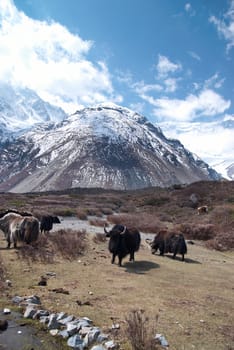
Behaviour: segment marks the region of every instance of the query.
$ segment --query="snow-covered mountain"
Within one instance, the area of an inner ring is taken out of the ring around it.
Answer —
[[[178,138],[185,147],[200,157],[227,180],[234,180],[234,116],[230,115],[226,115],[226,116],[213,121],[205,122],[179,122],[181,123],[173,122],[162,122],[159,124],[167,138]]]
[[[0,83],[0,134],[1,140],[17,135],[32,127],[37,124],[54,122],[63,120],[66,116],[65,112],[63,110],[44,101],[33,91],[27,88],[16,88],[4,83]]]
[[[146,118],[126,108],[110,104],[105,104],[91,108],[87,108],[67,117],[61,123],[41,125],[25,133],[13,141],[9,141],[1,144],[0,153],[0,191],[24,192],[54,190],[78,187],[97,187],[117,189],[134,189],[152,186],[170,186],[174,184],[182,184],[202,180],[217,180],[221,177],[204,162],[185,149],[179,141],[167,139],[159,128],[150,123]]]

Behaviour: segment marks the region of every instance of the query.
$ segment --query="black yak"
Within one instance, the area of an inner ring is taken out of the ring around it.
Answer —
[[[152,254],[155,254],[159,248],[160,254],[160,255],[164,255],[166,253],[172,253],[173,255],[173,259],[175,258],[177,254],[181,254],[182,256],[182,261],[184,261],[184,256],[187,252],[187,247],[183,234],[181,233],[168,232],[167,230],[161,230],[154,238],[150,243],[151,249]]]
[[[57,216],[45,215],[47,216],[42,216],[40,223],[40,229],[41,233],[48,233],[53,227],[53,223],[61,223],[58,217]]]
[[[39,231],[39,223],[38,219],[32,216],[22,216],[16,213],[9,213],[0,218],[0,228],[3,232],[8,243],[7,247],[10,248],[11,243],[14,242],[14,248],[18,247],[17,246],[17,241],[26,242],[24,243],[30,244],[38,239]]]
[[[118,256],[118,265],[121,266],[122,264],[122,259],[129,254],[130,254],[129,262],[130,261],[134,261],[134,253],[139,250],[141,239],[141,238],[140,234],[138,230],[134,228],[127,228],[126,226],[120,225],[114,225],[114,227],[108,232],[104,225],[104,232],[106,233],[106,237],[110,237],[109,244],[108,249],[109,247],[109,250],[112,254],[112,258],[111,263],[113,264],[115,261],[115,257]]]

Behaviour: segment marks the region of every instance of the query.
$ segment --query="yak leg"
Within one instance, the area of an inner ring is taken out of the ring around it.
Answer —
[[[182,254],[182,261],[184,261],[184,254]]]
[[[115,255],[113,252],[112,257],[111,263],[113,264],[115,261],[116,253]]]
[[[11,242],[11,237],[9,232],[6,237],[7,243],[7,248],[10,248]]]
[[[134,251],[132,252],[130,252],[130,256],[129,261],[134,261]]]
[[[118,255],[119,261],[118,265],[121,267],[122,265],[122,258],[123,257],[119,256]]]

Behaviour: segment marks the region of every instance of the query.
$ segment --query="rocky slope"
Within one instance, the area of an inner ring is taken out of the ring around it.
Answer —
[[[110,104],[106,104],[91,108],[87,108],[66,118],[60,124],[50,123],[44,124],[28,132],[12,141],[3,142],[0,147],[0,191],[25,192],[55,190],[77,187],[97,187],[119,189],[134,189],[152,186],[159,186],[166,187],[174,184],[189,183],[201,180],[217,180],[221,177],[204,162],[185,149],[179,141],[167,139],[159,128],[155,127],[144,117],[126,108]]]

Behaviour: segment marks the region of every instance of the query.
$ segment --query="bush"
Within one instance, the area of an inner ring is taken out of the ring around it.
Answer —
[[[18,257],[22,259],[27,260],[28,263],[38,261],[46,263],[53,263],[54,261],[54,254],[55,256],[54,249],[50,247],[48,239],[44,236],[40,236],[40,237],[37,241],[32,244],[23,244],[17,252],[18,252]]]
[[[94,226],[103,227],[106,222],[105,220],[101,219],[90,219],[89,222],[90,225]]]
[[[49,240],[51,241],[53,246],[55,247],[55,251],[59,253],[65,258],[71,260],[77,258],[77,256],[82,255],[85,251],[87,247],[86,235],[86,231],[82,230],[83,231],[74,231],[69,229],[67,230],[60,230],[56,232],[56,234],[49,236]]]
[[[209,248],[215,249],[221,251],[231,250],[234,249],[234,230],[232,229],[233,230],[223,233],[218,233],[214,239],[207,242],[206,241],[206,246]]]
[[[120,224],[124,225],[128,227],[135,227],[140,231],[147,233],[157,233],[160,229],[164,228],[163,227],[162,223],[152,214],[148,214],[143,212],[141,213],[127,214],[111,215],[107,217],[108,221],[112,223],[113,224]]]
[[[53,263],[55,255],[60,255],[64,258],[70,260],[76,259],[79,255],[83,254],[86,249],[87,245],[86,238],[86,231],[74,231],[69,229],[67,230],[62,230],[56,231],[53,235],[49,234],[48,236],[41,235],[37,242],[30,245],[23,244],[18,251],[18,256],[23,259],[27,260],[28,262],[33,261],[33,262],[38,261],[46,263]]]
[[[93,237],[93,241],[98,244],[99,243],[107,242],[106,241],[107,239],[104,233],[103,234],[99,233],[96,233]]]
[[[1,254],[0,257],[0,289],[1,291],[4,287],[4,283],[5,277],[4,279],[5,274],[5,270],[2,259]]]
[[[211,224],[180,224],[178,228],[185,236],[186,239],[205,240],[205,241],[211,239],[215,236],[215,226]]]
[[[77,209],[76,216],[79,218],[77,219],[83,220],[87,220],[87,212],[85,210],[81,209]]]
[[[155,338],[157,321],[157,316],[153,322],[146,316],[144,310],[133,310],[126,318],[126,324],[127,324],[125,332],[128,339],[131,345],[133,350],[156,350],[160,348],[157,346]]]

